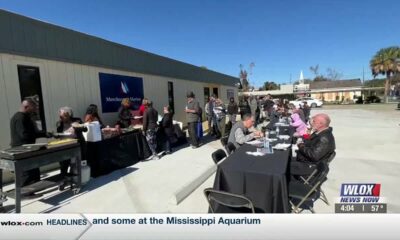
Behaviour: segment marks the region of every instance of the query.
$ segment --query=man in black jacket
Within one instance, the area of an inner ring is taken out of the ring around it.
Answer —
[[[158,117],[158,113],[153,107],[152,101],[148,100],[147,103],[146,109],[143,116],[143,131],[146,135],[146,139],[153,154],[151,158],[149,159],[158,160],[157,151],[156,152],[157,144],[157,140],[156,135],[158,124],[157,126]]]
[[[334,137],[332,133],[332,128],[328,126],[330,123],[330,119],[328,115],[324,114],[318,114],[311,118],[311,125],[314,132],[311,136],[309,140],[307,140],[303,143],[299,144],[299,149],[297,152],[297,159],[291,163],[291,175],[309,175],[313,172],[318,162],[327,160],[331,154],[335,151],[335,141]]]
[[[10,121],[11,141],[11,147],[15,147],[20,146],[26,144],[33,144],[36,142],[36,138],[42,137],[42,134],[39,133],[35,124],[31,118],[31,115],[37,111],[37,103],[31,99],[25,99],[21,104],[20,110],[14,114]],[[40,181],[40,172],[39,168],[34,168],[36,169],[29,170],[23,173],[22,178],[22,186],[24,186]]]

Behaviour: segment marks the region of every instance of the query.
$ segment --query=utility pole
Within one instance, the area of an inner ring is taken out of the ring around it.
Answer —
[[[363,65],[362,79],[362,84],[364,84],[365,78],[364,80],[365,76],[365,70]]]

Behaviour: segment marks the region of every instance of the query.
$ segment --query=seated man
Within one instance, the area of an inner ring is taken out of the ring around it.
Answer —
[[[59,120],[56,124],[57,133],[60,133],[69,134],[68,138],[69,137],[76,138],[75,132],[73,126],[71,126],[75,123],[77,123],[81,124],[82,122],[80,118],[76,118],[73,116],[73,112],[71,108],[69,107],[63,107],[59,109]],[[61,174],[63,177],[67,176],[69,166],[70,166],[71,162],[70,160],[60,161]]]
[[[328,115],[324,114],[316,114],[310,121],[313,131],[313,133],[310,138],[303,143],[298,144],[299,149],[297,152],[297,159],[291,163],[291,175],[309,175],[313,172],[315,168],[317,163],[321,161],[327,160],[331,154],[335,151],[335,141],[334,137],[332,133],[332,128],[328,126],[330,123],[330,119]]]
[[[250,134],[249,129],[253,127],[254,123],[254,117],[249,113],[247,113],[243,115],[242,121],[237,122],[232,128],[229,135],[228,142],[230,142],[234,144],[236,148],[238,148],[243,144],[246,142],[251,140],[257,137],[262,137],[262,133],[259,131],[255,131],[251,133]]]

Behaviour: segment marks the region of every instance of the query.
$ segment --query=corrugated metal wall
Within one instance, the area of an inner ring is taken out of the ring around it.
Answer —
[[[78,64],[87,65],[160,76],[164,76],[172,78],[183,79],[200,82],[222,84],[232,86],[240,80],[237,78],[164,57],[141,50],[126,46],[57,26],[12,13],[0,9],[0,52],[5,53],[34,57]]]

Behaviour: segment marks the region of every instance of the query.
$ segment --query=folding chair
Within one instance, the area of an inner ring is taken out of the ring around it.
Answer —
[[[311,175],[306,178],[302,176],[300,176],[300,178],[304,183],[305,184],[309,185],[310,180],[314,177],[317,172],[317,170],[314,170]],[[330,205],[328,200],[324,192],[321,187],[315,191],[320,191],[320,197],[323,202],[329,206]],[[336,154],[336,152],[333,152],[326,160],[322,160],[324,161],[329,165],[330,161],[331,163],[334,158],[335,158]]]
[[[255,213],[254,205],[251,200],[241,195],[229,193],[227,192],[215,190],[211,188],[205,188],[204,193],[209,205],[209,207],[212,213]],[[217,209],[214,209],[212,205],[217,204],[219,205]]]
[[[312,206],[313,206],[314,202],[320,198],[321,194],[319,190],[321,186],[327,179],[327,175],[329,171],[328,163],[324,162],[320,162],[317,166],[316,172],[313,178],[309,180],[306,185],[304,182],[294,180],[289,183],[289,197],[292,208],[295,213],[299,213],[306,209],[310,210],[313,213],[315,213]]]
[[[231,142],[228,142],[226,146],[226,148],[228,155],[232,154],[236,149],[235,145]]]
[[[219,149],[215,151],[214,151],[211,156],[212,156],[212,158],[215,164],[217,164],[223,159],[227,157],[227,156],[224,150],[220,149]]]

